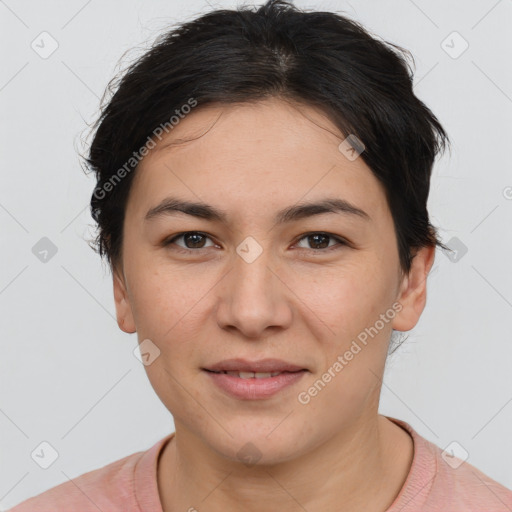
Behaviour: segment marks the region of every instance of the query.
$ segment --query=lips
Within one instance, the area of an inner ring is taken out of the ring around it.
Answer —
[[[227,359],[201,369],[218,388],[228,395],[239,400],[265,400],[298,383],[309,370],[301,366],[279,359],[261,359],[257,361],[250,361],[246,359]]]
[[[248,401],[269,399],[275,395],[286,390],[299,383],[310,370],[282,360],[274,359],[265,359],[257,361],[250,361],[242,359],[229,359],[201,369],[207,378],[219,389],[231,397],[240,400]]]
[[[256,361],[251,361],[239,358],[232,359],[224,360],[212,365],[203,368],[204,370],[216,373],[226,373],[243,378],[266,378],[287,372],[292,373],[308,369],[279,359],[264,359]]]
[[[219,372],[215,371],[207,370],[213,373],[221,374],[225,374],[245,379],[255,378],[260,379],[274,377],[282,374],[283,373],[295,373],[293,372],[279,372],[281,371],[273,372],[254,372],[232,371],[225,371]]]

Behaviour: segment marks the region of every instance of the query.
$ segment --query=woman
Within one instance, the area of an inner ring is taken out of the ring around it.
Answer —
[[[413,94],[411,74],[399,47],[373,39],[360,25],[334,13],[302,12],[285,2],[271,1],[256,10],[214,11],[168,33],[125,73],[114,96],[102,110],[87,160],[98,181],[90,203],[99,231],[95,246],[111,265],[118,325],[127,333],[137,332],[142,360],[152,386],[175,420],[175,431],[149,448],[55,487],[14,507],[13,511],[179,511],[283,510],[392,512],[407,511],[511,511],[512,493],[469,464],[424,439],[406,422],[377,413],[383,373],[395,332],[411,330],[418,322],[426,303],[426,282],[439,241],[426,209],[434,157],[449,143],[447,135],[433,113]]]

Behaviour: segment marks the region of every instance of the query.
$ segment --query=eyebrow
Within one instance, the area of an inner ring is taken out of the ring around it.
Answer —
[[[275,223],[280,224],[292,222],[316,215],[330,213],[350,215],[369,221],[371,218],[368,213],[345,200],[340,198],[326,198],[318,201],[307,203],[300,203],[281,210],[275,215]],[[215,207],[202,202],[193,202],[172,197],[168,197],[156,206],[151,208],[145,215],[145,222],[157,217],[166,216],[171,216],[177,213],[181,213],[206,220],[227,223],[228,217],[226,212]]]

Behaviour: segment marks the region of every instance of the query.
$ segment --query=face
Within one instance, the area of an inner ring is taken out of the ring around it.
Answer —
[[[177,434],[195,441],[230,460],[240,459],[245,451],[255,450],[261,463],[273,463],[299,457],[337,435],[349,432],[376,417],[383,370],[392,329],[404,331],[415,327],[425,303],[425,280],[433,260],[433,248],[418,251],[409,275],[402,276],[392,217],[381,185],[360,157],[352,160],[338,147],[345,138],[321,112],[305,105],[293,105],[276,99],[250,104],[199,108],[188,115],[142,160],[136,171],[125,213],[122,266],[113,277],[118,324],[125,332],[138,332],[139,344],[145,340],[152,362],[145,367],[153,388],[173,416]],[[251,362],[275,358],[304,370],[250,382],[237,376],[213,374],[206,369],[233,357]],[[169,208],[153,209],[170,199],[210,205],[210,210],[194,208],[186,213]],[[343,200],[354,209],[340,208],[303,208],[304,205]]]

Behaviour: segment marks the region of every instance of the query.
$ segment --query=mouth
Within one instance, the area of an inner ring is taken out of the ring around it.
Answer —
[[[266,359],[258,361],[249,361],[241,359],[231,359],[206,367],[201,368],[205,373],[218,388],[233,398],[241,400],[259,400],[268,398],[287,388],[291,387],[300,380],[309,370],[282,360],[272,359]]]
[[[296,373],[308,371],[304,369],[295,371],[260,372],[244,371],[216,371],[212,370],[204,369],[205,371],[216,374],[225,374],[229,375],[243,379],[266,379],[284,374]]]
[[[201,369],[216,373],[231,373],[242,374],[240,378],[268,378],[267,374],[273,375],[287,372],[292,373],[299,371],[308,371],[307,368],[279,359],[270,359],[270,358],[253,361],[240,358],[224,360]]]

